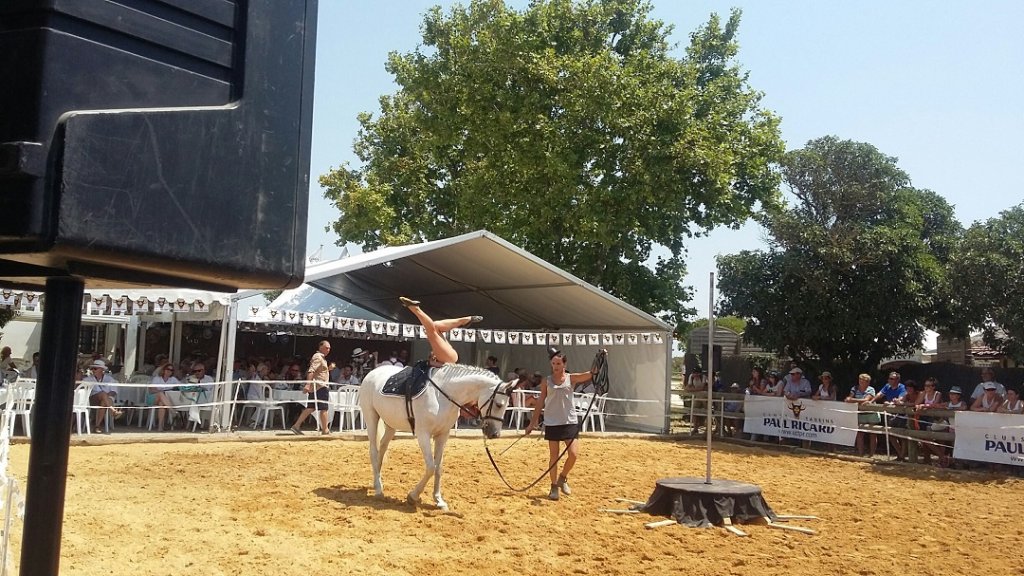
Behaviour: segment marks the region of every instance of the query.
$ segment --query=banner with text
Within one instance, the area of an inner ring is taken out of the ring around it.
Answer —
[[[849,446],[854,446],[858,427],[856,406],[842,402],[826,401],[818,401],[807,399],[792,401],[782,397],[746,396],[744,404],[744,432],[749,433],[828,443]]]
[[[953,457],[959,459],[988,462],[1020,466],[1024,466],[1024,416],[1015,414],[1004,414],[973,412],[957,412],[954,419],[955,435]]]

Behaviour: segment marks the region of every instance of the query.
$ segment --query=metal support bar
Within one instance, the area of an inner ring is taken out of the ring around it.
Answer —
[[[82,280],[69,277],[47,279],[45,291],[46,305],[43,318],[39,373],[37,380],[34,405],[35,415],[32,421],[32,442],[30,450],[26,489],[23,543],[21,554],[20,576],[47,576],[59,573],[60,547],[61,542],[75,376],[84,287]]]

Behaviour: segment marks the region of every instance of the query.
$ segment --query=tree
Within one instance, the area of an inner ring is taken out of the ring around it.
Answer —
[[[1024,362],[1024,258],[1024,203],[1000,213],[999,217],[976,223],[969,228],[955,253],[951,267],[952,285],[956,287],[953,299],[959,306],[969,327],[982,330],[986,344],[1013,357],[1019,362]]]
[[[720,225],[738,226],[756,207],[776,201],[778,176],[772,165],[783,153],[776,116],[760,108],[761,94],[751,88],[735,60],[740,13],[734,11],[724,26],[716,15],[693,34],[684,55],[675,58],[668,40],[671,27],[649,17],[650,3],[640,0],[536,0],[521,12],[508,8],[499,0],[477,0],[444,14],[436,7],[423,18],[423,47],[407,54],[391,53],[385,68],[394,75],[399,91],[380,98],[381,114],[360,114],[361,127],[354,149],[363,166],[343,166],[319,178],[327,196],[341,213],[332,226],[342,244],[352,241],[365,249],[441,238],[485,228],[638,307],[678,325],[693,311],[685,307],[691,291],[683,286],[685,239]]]
[[[783,161],[782,176],[792,193],[793,204],[766,213],[762,221],[770,236],[768,251],[747,251],[718,258],[722,313],[748,318],[747,334],[753,342],[802,362],[831,368],[845,374],[874,370],[882,359],[907,354],[920,347],[925,328],[946,324],[951,316],[946,266],[961,229],[953,215],[952,207],[935,193],[910,187],[910,178],[897,167],[896,158],[887,157],[870,145],[828,137],[809,141],[805,148],[787,153]]]

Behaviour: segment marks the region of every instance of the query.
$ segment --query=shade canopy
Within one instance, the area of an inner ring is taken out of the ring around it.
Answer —
[[[671,332],[671,326],[487,231],[477,231],[456,237],[406,246],[388,247],[335,261],[306,267],[306,283],[388,319],[410,321],[411,316],[403,311],[397,297],[406,296],[422,301],[424,310],[435,318],[483,315],[482,328],[545,330],[626,330]]]

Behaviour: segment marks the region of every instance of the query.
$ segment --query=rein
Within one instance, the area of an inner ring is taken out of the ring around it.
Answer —
[[[501,391],[501,382],[495,387],[487,401],[485,402],[483,407],[478,407],[474,410],[470,410],[467,406],[458,402],[447,393],[434,381],[432,377],[428,375],[427,378],[428,382],[436,388],[441,394],[445,398],[450,402],[458,407],[460,410],[481,415],[484,420],[488,419],[501,421],[503,419],[490,415],[489,406],[493,403],[496,396],[499,393],[505,396],[512,397],[510,391]]]
[[[595,390],[587,409],[583,416],[584,421],[588,418],[599,394],[607,394],[609,387],[607,360],[607,353],[604,349],[596,354],[591,369],[592,376],[591,380],[594,385]],[[492,465],[502,482],[510,489],[516,492],[524,492],[531,489],[544,479],[558,464],[568,451],[571,446],[576,440],[575,438],[568,441],[565,447],[551,465],[536,479],[528,485],[522,488],[513,487],[506,479],[497,464],[490,450],[485,436],[485,450]],[[524,433],[513,444],[526,436]]]

